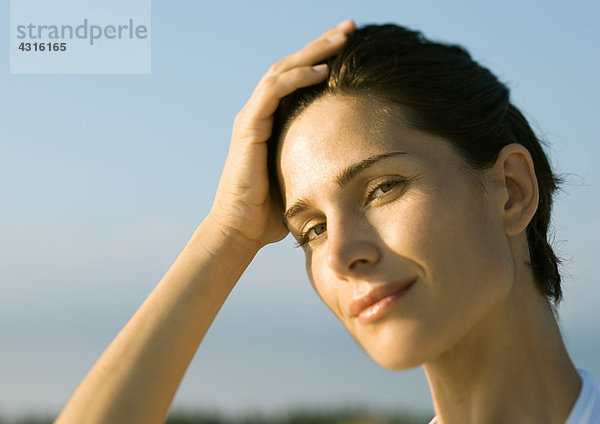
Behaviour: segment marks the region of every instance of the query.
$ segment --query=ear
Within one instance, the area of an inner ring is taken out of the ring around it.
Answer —
[[[506,234],[513,236],[525,231],[529,223],[537,210],[539,198],[539,191],[532,158],[529,152],[524,146],[515,143],[506,146],[501,150],[493,167],[494,173],[503,184],[504,198],[503,220]]]

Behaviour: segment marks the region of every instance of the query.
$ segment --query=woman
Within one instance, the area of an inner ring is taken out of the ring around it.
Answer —
[[[300,50],[273,65],[261,80],[247,103],[236,117],[228,156],[211,210],[163,279],[89,372],[58,417],[57,422],[162,423],[187,366],[223,302],[259,249],[292,233],[305,252],[308,275],[317,292],[373,361],[393,370],[423,365],[432,391],[437,423],[600,423],[600,388],[586,372],[576,369],[567,354],[554,317],[553,303],[562,298],[556,258],[546,239],[555,180],[544,153],[523,116],[509,101],[508,90],[459,47],[428,42],[417,33],[394,26],[356,28],[348,19]]]

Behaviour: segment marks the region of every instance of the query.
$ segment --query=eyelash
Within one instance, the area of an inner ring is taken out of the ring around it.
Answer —
[[[379,199],[379,198],[395,188],[399,184],[405,183],[407,180],[399,179],[394,179],[392,180],[387,180],[382,182],[374,187],[369,192],[366,197],[367,201],[371,198],[374,193],[382,187],[388,184],[392,183],[394,184],[387,192],[383,192],[381,196],[377,197],[375,200]],[[295,247],[301,247],[305,245],[311,241],[307,236],[312,230],[318,226],[324,223],[319,223],[313,226],[312,226],[307,230],[300,236],[300,240],[295,243]],[[317,237],[321,235],[319,234]]]

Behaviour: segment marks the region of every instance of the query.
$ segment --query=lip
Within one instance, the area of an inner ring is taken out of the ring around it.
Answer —
[[[384,284],[375,287],[365,294],[352,300],[349,306],[349,312],[351,317],[356,318],[363,323],[367,323],[375,321],[385,315],[391,308],[395,301],[404,296],[404,295],[416,281],[416,279],[407,280]]]

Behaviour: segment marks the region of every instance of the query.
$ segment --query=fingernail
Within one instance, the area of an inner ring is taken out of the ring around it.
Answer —
[[[337,25],[337,28],[341,28],[346,26],[347,25],[354,20],[350,19],[347,19],[341,22]]]
[[[332,42],[338,41],[344,37],[345,35],[342,33],[337,33],[332,35],[327,38],[327,41]]]
[[[324,63],[323,64],[319,64],[312,67],[313,71],[317,72],[321,72],[325,71],[328,67],[328,65]]]

